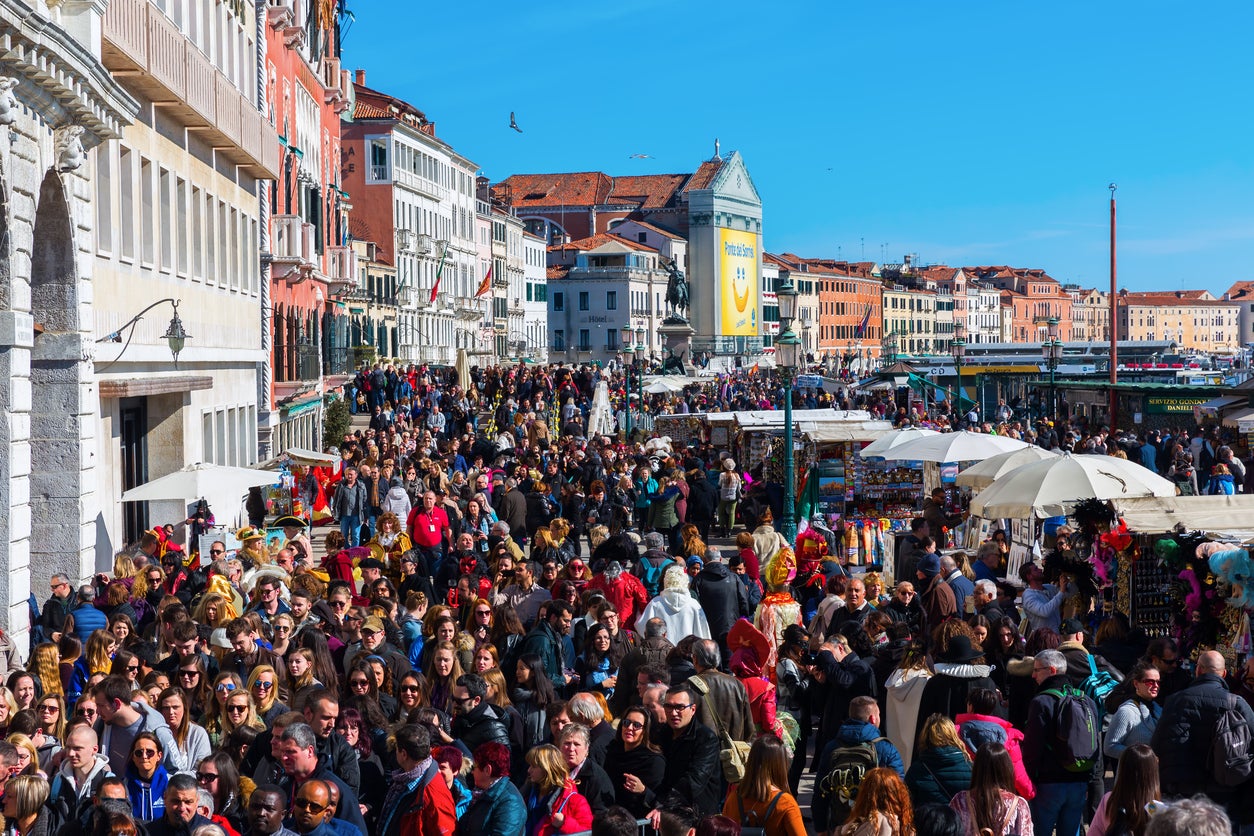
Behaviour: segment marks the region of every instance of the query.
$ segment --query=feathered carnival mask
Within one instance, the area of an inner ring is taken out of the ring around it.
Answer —
[[[790,547],[784,547],[778,550],[768,564],[763,574],[769,589],[774,590],[781,590],[785,588],[795,579],[797,572],[797,560],[795,552]]]
[[[816,570],[819,562],[829,553],[828,544],[824,537],[812,529],[808,529],[797,536],[796,541],[796,551],[797,571],[804,575],[810,574]]]

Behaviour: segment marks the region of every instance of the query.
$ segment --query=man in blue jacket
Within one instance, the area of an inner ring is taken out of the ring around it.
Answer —
[[[816,832],[824,832],[842,821],[829,822],[832,799],[818,791],[818,787],[830,770],[834,752],[838,749],[873,742],[878,767],[895,769],[904,779],[905,768],[901,755],[893,744],[882,736],[879,726],[881,720],[879,706],[875,699],[869,696],[860,696],[852,699],[849,704],[849,716],[839,728],[834,738],[826,744],[820,756],[816,789],[812,801],[812,811]]]
[[[85,584],[77,590],[77,600],[76,604],[69,614],[73,619],[73,631],[75,636],[85,645],[92,632],[98,629],[103,630],[108,630],[108,620],[104,613],[94,606],[95,590],[91,584]]]

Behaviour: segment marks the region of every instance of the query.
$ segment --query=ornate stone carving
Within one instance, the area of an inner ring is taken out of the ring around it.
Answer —
[[[19,79],[8,77],[0,77],[0,125],[7,126],[12,125],[18,117],[18,102],[13,89],[20,83]]]
[[[86,152],[82,143],[82,138],[85,129],[79,125],[67,125],[56,130],[54,134],[57,169],[60,173],[78,170],[86,160]]]

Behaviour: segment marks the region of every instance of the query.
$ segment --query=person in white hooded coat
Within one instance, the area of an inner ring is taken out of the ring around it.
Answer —
[[[636,621],[636,631],[643,633],[645,624],[653,617],[660,618],[666,625],[666,635],[676,642],[690,635],[705,639],[713,638],[706,616],[697,600],[692,597],[689,590],[689,579],[682,566],[672,566],[664,572],[661,593],[647,604]]]
[[[404,487],[402,481],[399,477],[392,477],[387,494],[381,503],[382,513],[391,512],[395,514],[399,520],[407,520],[412,507],[409,496]]]

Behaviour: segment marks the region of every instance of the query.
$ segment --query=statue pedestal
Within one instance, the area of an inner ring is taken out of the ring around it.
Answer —
[[[676,317],[669,317],[659,326],[658,331],[663,343],[663,352],[671,366],[670,373],[677,373],[688,374],[692,360],[691,353],[691,340],[696,330],[687,322]],[[679,368],[675,368],[676,361]]]

